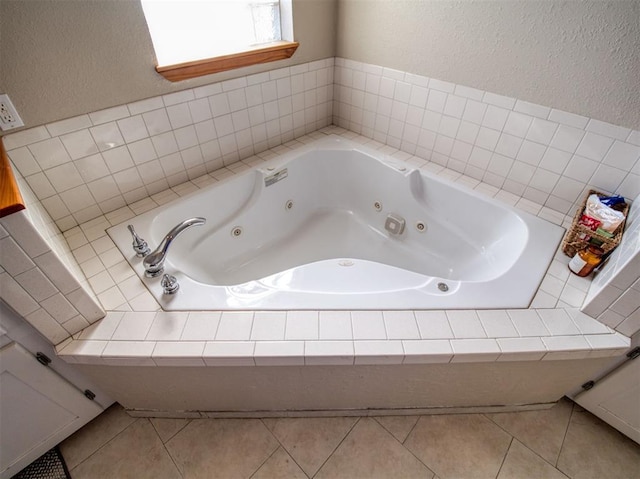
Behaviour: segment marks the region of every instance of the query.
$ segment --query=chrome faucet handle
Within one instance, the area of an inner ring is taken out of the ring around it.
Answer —
[[[193,226],[205,224],[206,219],[201,217],[195,217],[183,221],[170,230],[155,250],[147,255],[143,261],[143,265],[145,268],[145,276],[148,278],[155,278],[164,272],[164,264],[170,246],[175,238],[185,230]]]
[[[151,251],[149,247],[147,242],[139,236],[135,231],[133,225],[129,224],[127,226],[132,236],[133,240],[132,244],[134,252],[135,252],[137,257],[144,257],[150,253]]]
[[[179,289],[179,284],[175,276],[167,274],[164,274],[161,280],[161,285],[163,288],[163,293],[167,295],[171,294],[175,294]]]

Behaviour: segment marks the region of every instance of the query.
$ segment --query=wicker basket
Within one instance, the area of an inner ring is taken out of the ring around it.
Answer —
[[[562,250],[567,256],[572,257],[579,251],[587,247],[589,243],[589,238],[594,238],[602,242],[601,248],[608,253],[618,246],[622,238],[629,209],[628,203],[622,212],[625,216],[625,218],[615,231],[611,238],[602,235],[579,223],[584,212],[588,198],[591,194],[596,194],[601,198],[609,195],[591,189],[584,199],[580,207],[576,212],[571,225],[562,242]]]

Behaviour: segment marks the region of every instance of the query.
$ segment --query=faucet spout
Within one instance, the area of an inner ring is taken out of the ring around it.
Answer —
[[[201,225],[205,224],[206,219],[201,217],[195,217],[183,221],[170,230],[155,250],[146,256],[143,261],[143,264],[145,268],[145,276],[150,277],[155,277],[160,275],[164,270],[164,263],[166,259],[170,245],[177,236],[185,230],[193,226]]]

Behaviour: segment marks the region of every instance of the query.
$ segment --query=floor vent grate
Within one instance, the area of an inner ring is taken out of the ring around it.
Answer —
[[[66,464],[57,446],[44,454],[28,466],[15,475],[12,479],[71,479]]]

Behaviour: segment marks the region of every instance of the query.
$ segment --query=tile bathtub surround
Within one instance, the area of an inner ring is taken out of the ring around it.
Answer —
[[[231,80],[140,101],[14,133],[5,137],[10,159],[62,231],[228,165],[333,123],[369,138],[456,171],[563,214],[571,213],[589,186],[633,198],[640,193],[640,132],[489,92],[341,58],[327,59]]]
[[[609,265],[595,276],[586,299],[583,310],[592,317],[596,317],[603,323],[629,336],[640,330],[640,279],[638,275],[640,268],[640,197],[639,195],[630,210],[625,233],[620,245],[612,254],[608,261]]]
[[[564,214],[573,212],[589,188],[633,198],[640,194],[640,132],[513,98],[369,64],[336,57],[334,72],[334,124],[460,173]]]
[[[25,210],[0,220],[4,226],[2,236],[9,235],[1,240],[0,263],[4,270],[2,274],[2,298],[42,333],[52,344],[56,344],[83,329],[103,317],[105,313],[81,270],[77,260],[71,250],[71,246],[78,247],[76,243],[69,244],[20,173],[16,171],[16,178],[26,205]],[[40,307],[34,310],[36,303]]]
[[[57,344],[74,334],[81,331],[104,316],[104,312],[89,287],[85,287],[61,260],[61,256],[54,251],[33,223],[26,209],[0,219],[0,290],[4,301],[21,316],[32,325],[53,344]]]
[[[288,323],[304,319],[308,312],[291,311],[265,312],[243,312],[244,324],[231,339],[223,324],[237,320],[235,312],[109,312],[102,321],[86,329],[72,340],[60,345],[58,353],[68,362],[84,364],[122,364],[152,366],[255,366],[386,364],[418,364],[487,361],[528,361],[608,357],[622,354],[628,347],[629,339],[575,310],[555,309],[508,311],[511,318],[527,311],[531,320],[541,325],[556,315],[562,316],[564,330],[556,332],[544,331],[535,335],[518,333],[509,317],[503,319],[510,332],[498,338],[491,338],[480,332],[473,337],[467,333],[447,339],[432,339],[428,333],[416,336],[412,333],[385,335],[376,340],[357,339],[353,333],[349,338],[319,340],[316,328],[307,330],[307,340],[287,340],[286,326],[280,335],[266,340],[252,340],[249,335],[266,314],[283,315]],[[337,320],[346,329],[352,329],[358,318],[375,320],[382,311],[356,311],[344,314]],[[390,324],[402,317],[398,330],[410,321],[417,326],[421,311],[384,311],[395,316]],[[474,311],[432,311],[433,315],[442,315],[450,325],[456,322],[458,313],[476,315]],[[483,315],[485,322],[502,312],[496,311]],[[580,322],[593,328],[587,333],[581,332]],[[193,331],[201,328],[201,334],[194,336]]]
[[[5,136],[5,143],[10,159],[61,231],[66,231],[78,225],[184,183],[331,124],[333,85],[333,58],[321,60],[221,82],[128,104],[60,121]]]
[[[81,266],[108,313],[105,318],[59,348],[59,353],[69,362],[96,364],[118,364],[194,366],[307,365],[418,363],[543,360],[611,356],[619,355],[628,348],[628,339],[610,328],[578,311],[590,286],[590,280],[570,275],[567,268],[568,258],[558,251],[529,310],[433,311],[257,311],[163,312],[103,230],[110,226],[216,180],[210,175],[187,185],[183,185],[67,231],[66,238],[75,237],[78,244],[85,244],[80,239],[88,232],[94,238],[87,244],[111,259],[109,267],[87,254]],[[426,163],[418,158],[405,158],[411,163],[421,162],[423,168],[492,196],[496,196],[557,223],[571,220],[516,196],[502,194],[498,189],[432,163]],[[335,127],[331,127],[278,147],[279,152],[295,148],[326,134],[339,134],[401,156],[401,152]],[[271,150],[233,166],[236,172],[275,156]],[[214,175],[224,177],[235,173],[232,169],[218,170]],[[84,255],[83,245],[73,249],[76,256]]]

